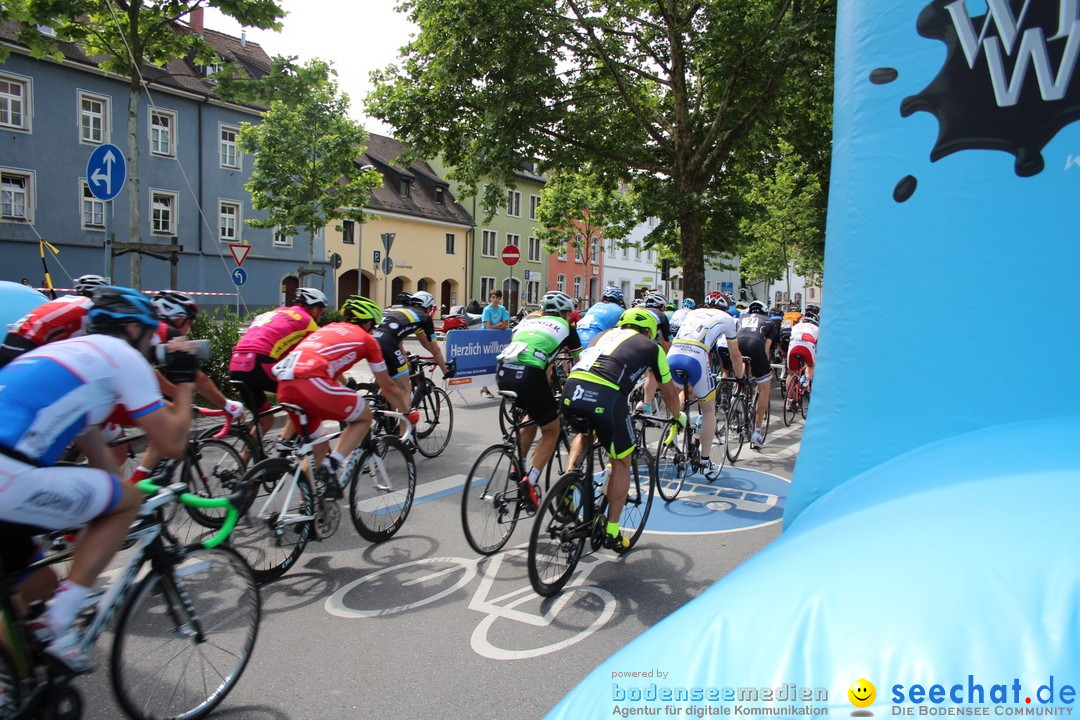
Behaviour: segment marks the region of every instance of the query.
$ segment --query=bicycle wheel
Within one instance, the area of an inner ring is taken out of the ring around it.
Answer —
[[[785,405],[783,411],[783,417],[785,426],[789,426],[794,421],[798,408],[799,400],[797,387],[798,379],[789,388],[785,398]]]
[[[234,491],[245,472],[245,463],[239,451],[232,445],[224,441],[210,439],[200,441],[183,463],[181,469],[183,474],[180,480],[187,484],[191,493],[207,498],[228,496]],[[209,528],[219,528],[225,516],[225,509],[204,509],[183,505],[186,511],[197,524]]]
[[[499,551],[507,542],[514,530],[521,510],[519,483],[514,475],[518,473],[511,450],[506,445],[495,445],[486,449],[475,462],[466,480],[462,495],[461,510],[462,526],[469,545],[480,554],[489,555]]]
[[[447,393],[440,388],[431,385],[421,398],[417,408],[421,416],[415,429],[417,449],[423,457],[432,458],[441,454],[448,445],[453,429],[453,406]]]
[[[647,449],[642,447],[634,450],[627,497],[618,521],[623,536],[630,541],[630,548],[635,544],[643,531],[650,511],[657,485],[653,480],[656,473],[656,463]],[[604,498],[600,505],[602,512],[606,517],[608,500]]]
[[[725,446],[725,453],[729,462],[734,463],[738,458],[744,443],[747,439],[747,402],[744,395],[738,393],[732,398],[730,410],[727,414],[728,431],[727,442]]]
[[[571,441],[564,426],[560,431],[559,437],[551,457],[545,469],[545,482],[544,486],[545,492],[553,486],[552,478],[553,475],[556,482],[564,474],[569,471],[569,458]]]
[[[550,596],[561,590],[572,574],[581,556],[588,533],[586,518],[589,513],[587,505],[591,500],[591,488],[586,486],[587,481],[579,471],[571,471],[560,478],[550,492],[543,498],[531,530],[527,554],[530,583],[535,591],[542,596]]]
[[[372,445],[364,449],[358,459],[350,464],[347,476],[350,486],[349,503],[353,524],[360,535],[371,542],[379,542],[392,537],[403,524],[410,511],[415,493],[416,479],[415,463],[411,454],[396,435],[384,435],[374,439]]]
[[[500,429],[504,437],[509,436],[513,427],[523,422],[524,412],[515,405],[514,401],[504,397],[500,404],[499,417]]]
[[[221,546],[213,549],[198,549],[151,569],[125,603],[119,616],[111,656],[111,679],[116,698],[129,717],[139,720],[166,718],[200,719],[212,711],[228,694],[242,675],[256,641],[261,613],[260,595],[252,571],[233,549]]]
[[[664,443],[669,430],[665,428],[657,445],[654,479],[657,491],[665,502],[670,502],[676,499],[682,488],[687,477],[694,472],[689,461],[685,447],[686,443],[685,437],[689,430],[685,429],[678,432],[674,442],[670,444]]]
[[[245,458],[245,466],[266,458],[266,454],[264,449],[248,429],[242,426],[233,426],[221,441],[227,443],[240,453],[242,458]],[[217,439],[212,437],[220,430],[220,426],[210,427],[198,434],[197,438],[200,442],[204,440]]]
[[[805,389],[800,393],[799,408],[804,421],[806,419],[811,396],[809,389]]]
[[[290,486],[293,482],[294,463],[286,458],[269,458],[254,465],[242,478],[241,483],[253,483],[257,489],[252,500],[247,507],[242,509],[242,515],[231,537],[233,546],[252,568],[256,581],[261,584],[276,579],[282,575],[298,560],[311,536],[314,511],[313,490],[307,475],[301,473],[290,493]],[[278,484],[283,485],[271,503],[267,503]]]

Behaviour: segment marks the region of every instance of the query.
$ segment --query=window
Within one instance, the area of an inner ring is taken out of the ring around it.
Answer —
[[[481,296],[485,303],[489,299],[491,294],[496,288],[496,281],[495,277],[481,276]]]
[[[529,237],[528,242],[528,261],[540,262],[541,257],[540,242],[538,238],[534,237]]]
[[[238,144],[238,139],[239,129],[234,126],[221,125],[219,132],[220,136],[219,147],[219,157],[220,167],[230,169],[240,169],[241,165],[241,159]]]
[[[355,244],[355,222],[350,220],[344,220],[342,224],[342,240],[343,244]]]
[[[276,247],[290,248],[293,244],[293,237],[285,234],[283,230],[279,227],[273,227],[273,245]]]
[[[520,235],[507,233],[506,237],[507,245],[512,245],[516,247],[520,247]]]
[[[654,251],[651,249],[647,251],[647,261],[651,263],[654,262]]]
[[[407,198],[411,197],[411,180],[402,177],[400,185],[400,196],[403,198]]]
[[[557,276],[556,290],[561,292],[565,292],[566,278],[562,273]]]
[[[561,261],[565,261],[567,258],[567,254],[565,245],[560,245],[560,248],[557,254],[557,260]]]
[[[150,125],[150,149],[152,154],[164,156],[175,156],[176,117],[175,113],[159,110],[151,110]]]
[[[595,238],[591,241],[591,262],[596,263],[598,259],[599,245],[599,240]]]
[[[583,280],[581,276],[575,276],[574,281],[574,289],[573,296],[575,299],[581,297],[582,293],[582,288]]]
[[[157,235],[176,235],[176,217],[178,197],[175,193],[151,190],[151,233]]]
[[[540,197],[536,195],[530,195],[530,202],[529,219],[534,220],[538,220],[538,208],[539,210]]]
[[[93,95],[79,91],[79,131],[80,142],[91,144],[102,144],[110,137],[109,118],[109,98]]]
[[[241,213],[241,206],[239,202],[222,200],[219,203],[219,240],[222,242],[237,242],[239,238],[239,233],[238,229],[240,225]]]
[[[447,255],[451,255],[456,254],[456,238],[454,233],[446,233],[445,235],[446,247],[445,251]]]
[[[482,244],[481,255],[489,257],[495,257],[496,253],[497,233],[494,231],[488,230],[484,230],[482,234]],[[488,295],[484,295],[485,299]]]
[[[607,246],[608,256],[610,258],[615,258],[616,251],[615,247],[615,243],[613,241],[609,241]]]
[[[10,129],[30,131],[30,101],[30,80],[6,75],[0,75],[0,127]]]
[[[508,190],[507,201],[507,215],[512,216],[520,216],[521,198],[521,193],[513,190]]]
[[[105,203],[93,196],[86,180],[80,180],[81,198],[81,215],[82,219],[81,224],[83,229],[94,230],[104,230],[105,222]]]
[[[1,170],[0,175],[0,219],[11,221],[33,221],[33,172],[27,171]]]
[[[582,248],[583,238],[581,234],[576,235],[576,240],[574,248],[575,250],[575,261],[578,263],[584,263],[584,257]]]
[[[445,200],[444,199],[444,189],[438,186],[435,190],[435,202],[438,204],[444,204]]]
[[[640,245],[636,246],[635,247],[635,259],[636,261],[640,261],[642,252]]]
[[[211,63],[202,67],[204,77],[205,77],[211,82],[216,84],[216,80],[211,79],[213,76],[221,72],[223,67],[221,63]]]

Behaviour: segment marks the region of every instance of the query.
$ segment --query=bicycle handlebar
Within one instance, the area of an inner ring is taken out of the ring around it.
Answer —
[[[236,525],[239,515],[239,510],[230,497],[205,498],[179,489],[185,486],[181,483],[163,487],[155,483],[153,478],[148,478],[136,483],[135,487],[150,496],[155,496],[164,491],[170,492],[172,496],[184,504],[202,509],[226,508],[226,516],[222,527],[215,535],[201,543],[204,548],[209,549],[216,547],[226,540]]]
[[[213,439],[221,440],[228,435],[233,423],[233,417],[221,409],[215,409],[196,407],[196,413],[204,417],[219,417],[224,416],[224,423],[222,427],[217,433],[213,435]]]

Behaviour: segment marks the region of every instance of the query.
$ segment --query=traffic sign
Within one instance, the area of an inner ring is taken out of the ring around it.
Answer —
[[[107,201],[112,199],[120,193],[126,181],[126,161],[123,153],[117,146],[110,144],[103,144],[94,150],[87,163],[86,174],[88,187],[93,196],[100,200]]]
[[[383,271],[385,275],[389,275],[393,271],[394,265],[393,259],[388,255],[383,261]]]
[[[247,281],[247,273],[240,267],[236,267],[231,273],[234,284],[238,287],[243,286]]]
[[[512,266],[518,263],[520,256],[520,250],[517,246],[511,245],[506,245],[502,251],[501,256],[503,263],[508,266]]]
[[[229,246],[230,251],[238,268],[242,266],[246,258],[250,252],[252,246],[246,244],[230,243]]]
[[[381,234],[381,238],[384,246],[385,252],[389,255],[393,243],[396,236],[396,234],[387,232]]]
[[[331,254],[330,259],[331,266],[335,269],[339,269],[342,264],[342,257],[336,252]]]
[[[377,270],[380,266],[381,258],[381,253],[378,249],[373,252],[374,258],[374,264]]]

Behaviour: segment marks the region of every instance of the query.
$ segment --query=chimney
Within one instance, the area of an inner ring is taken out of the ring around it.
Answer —
[[[240,42],[241,46],[242,47],[246,48],[246,29],[242,29]]]
[[[189,24],[192,30],[201,35],[204,30],[204,24],[203,7],[200,5],[191,10],[189,17]]]

